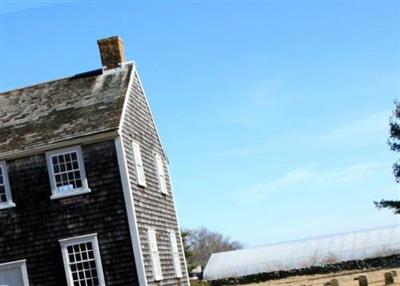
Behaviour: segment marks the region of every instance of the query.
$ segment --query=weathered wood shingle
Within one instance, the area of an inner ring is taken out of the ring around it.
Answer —
[[[104,73],[100,70],[11,91],[0,94],[0,155],[11,154],[28,149],[39,148],[54,143],[113,130],[117,129],[120,121],[125,96],[128,88],[132,65],[129,63],[120,68]]]

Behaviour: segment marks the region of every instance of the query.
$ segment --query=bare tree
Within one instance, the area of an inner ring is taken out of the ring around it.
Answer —
[[[191,252],[191,256],[187,258],[188,264],[193,265],[201,265],[203,269],[212,253],[233,250],[242,248],[244,246],[239,242],[233,241],[228,237],[220,233],[211,231],[203,227],[193,230],[185,230],[186,236],[186,243]]]

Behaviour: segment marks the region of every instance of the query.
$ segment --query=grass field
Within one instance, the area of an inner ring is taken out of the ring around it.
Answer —
[[[339,286],[359,286],[359,281],[354,279],[362,276],[366,276],[368,280],[368,286],[385,286],[384,277],[385,272],[394,272],[398,274],[394,278],[394,284],[390,284],[393,286],[400,286],[400,268],[388,268],[390,269],[368,270],[360,270],[346,271],[328,274],[305,275],[299,276],[294,276],[287,278],[276,280],[272,280],[264,282],[248,284],[243,284],[240,286],[324,286],[333,279],[337,279],[339,282]],[[211,286],[211,282],[195,280],[191,282],[191,286]]]
[[[274,280],[253,284],[248,284],[245,286],[300,286],[304,285],[309,286],[322,286],[326,283],[333,279],[338,279],[339,283],[339,286],[358,286],[359,284],[358,280],[353,280],[357,278],[362,275],[367,276],[369,286],[381,286],[385,285],[384,280],[384,273],[386,272],[397,271],[397,277],[394,277],[394,283],[393,285],[400,286],[400,268],[391,268],[393,269],[375,270],[367,270],[347,271],[330,274],[313,275],[303,276],[295,276],[283,279],[278,280]]]

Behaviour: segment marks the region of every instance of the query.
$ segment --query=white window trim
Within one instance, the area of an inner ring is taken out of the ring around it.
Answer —
[[[73,245],[90,242],[92,243],[94,256],[96,265],[96,268],[98,276],[99,286],[105,286],[105,282],[100,253],[98,243],[97,237],[97,233],[93,234],[80,236],[64,239],[59,240],[61,247],[62,254],[64,266],[64,269],[66,276],[68,286],[73,286],[73,279],[71,270],[69,266],[70,262],[67,247]]]
[[[20,268],[24,286],[29,286],[29,282],[26,264],[26,260],[24,259],[25,260],[11,261],[13,262],[1,263],[0,266],[0,271],[3,270],[7,270],[11,269]]]
[[[137,184],[141,186],[146,187],[147,186],[146,182],[146,178],[144,168],[143,162],[141,154],[141,147],[139,143],[135,141],[132,141],[132,149],[134,162],[135,166],[135,170],[137,178]],[[138,159],[137,156],[135,154],[135,147],[139,148],[138,149]],[[141,164],[141,168],[140,166],[137,166]]]
[[[80,146],[75,146],[62,149],[54,150],[46,153],[48,172],[49,177],[52,191],[51,199],[56,199],[73,196],[87,193],[91,192],[90,188],[89,188],[82,155],[82,151]],[[53,173],[53,164],[51,159],[53,156],[65,154],[65,153],[76,152],[77,154],[79,170],[80,171],[82,186],[81,188],[77,188],[69,191],[60,193],[56,187],[55,176]]]
[[[7,166],[6,161],[0,161],[0,167],[2,171],[3,175],[5,190],[7,201],[8,202],[0,203],[0,209],[2,209],[11,208],[16,206],[14,202],[12,201],[11,190],[10,186],[9,181]]]
[[[171,252],[173,260],[174,268],[176,277],[178,278],[182,278],[183,276],[182,268],[181,264],[181,260],[179,250],[178,242],[177,237],[175,231],[171,230],[169,230],[169,235],[171,248]],[[174,246],[176,247],[177,253],[174,252]]]
[[[166,195],[168,194],[168,188],[166,178],[166,173],[164,167],[164,162],[163,158],[159,153],[155,152],[154,154],[156,171],[157,175],[157,178],[160,192]],[[160,172],[158,164],[158,160],[160,160],[161,166],[161,174]]]
[[[159,254],[160,254],[157,241],[157,233],[154,228],[149,228],[147,231],[148,240],[150,256],[151,260],[152,271],[153,273],[154,281],[159,281],[163,280],[162,269],[161,261],[160,258]],[[154,233],[155,244],[157,248],[157,255],[155,258],[151,244],[151,233]],[[159,264],[159,272],[157,272],[156,265],[156,263]]]

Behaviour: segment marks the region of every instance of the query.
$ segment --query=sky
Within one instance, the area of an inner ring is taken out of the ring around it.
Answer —
[[[222,233],[251,247],[270,243],[399,224],[400,218],[388,210],[377,210],[372,202],[381,199],[400,199],[400,186],[395,181],[390,168],[400,155],[389,150],[387,143],[389,132],[388,124],[396,99],[400,99],[400,1],[119,1],[1,1],[0,90],[6,91],[99,68],[101,64],[96,40],[118,34],[124,39],[128,58],[136,62],[169,158],[180,223],[183,228],[205,227]]]

